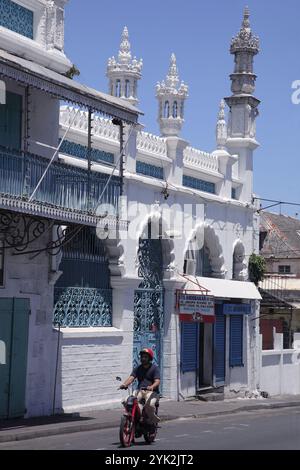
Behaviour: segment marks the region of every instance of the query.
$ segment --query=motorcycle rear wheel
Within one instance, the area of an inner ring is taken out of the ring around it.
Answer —
[[[158,427],[156,424],[155,427],[153,431],[149,431],[145,433],[144,434],[144,439],[147,444],[150,444],[154,442],[155,440],[157,435]]]
[[[129,416],[123,416],[121,419],[119,435],[120,441],[122,447],[130,447],[133,442],[135,433],[135,426],[132,420]]]

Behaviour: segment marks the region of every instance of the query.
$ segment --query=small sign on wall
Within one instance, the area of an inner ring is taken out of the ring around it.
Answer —
[[[207,295],[199,295],[183,293],[179,293],[178,298],[178,312],[180,316],[180,321],[187,321],[202,322],[213,323],[215,320],[215,308],[214,297]]]

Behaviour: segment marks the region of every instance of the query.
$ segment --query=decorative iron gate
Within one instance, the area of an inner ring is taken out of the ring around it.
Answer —
[[[87,327],[112,326],[112,290],[110,287],[110,276],[108,264],[103,244],[97,237],[94,229],[86,227],[81,230],[73,239],[72,241],[63,248],[63,254],[60,268],[63,272],[55,287],[54,323],[59,323],[62,327]]]
[[[134,336],[133,359],[133,366],[136,367],[139,363],[139,353],[142,348],[149,347],[153,349],[155,356],[155,362],[162,368],[162,340],[164,324],[164,299],[163,276],[163,261],[161,240],[157,239],[151,239],[151,228],[148,229],[149,238],[140,240],[138,255],[139,267],[138,274],[143,279],[139,287],[135,292],[134,303]]]

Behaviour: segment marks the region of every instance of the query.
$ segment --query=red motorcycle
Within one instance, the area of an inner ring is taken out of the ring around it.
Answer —
[[[137,398],[127,387],[129,393],[127,398],[122,402],[124,407],[124,413],[121,419],[119,435],[121,445],[124,447],[130,447],[134,443],[136,438],[143,436],[146,443],[150,444],[154,442],[157,435],[158,428],[158,424],[148,424],[145,409],[141,412]],[[158,413],[159,404],[157,400],[156,407],[156,415]],[[122,379],[118,376],[115,380],[122,381]],[[144,406],[145,402],[140,403]],[[142,388],[141,390],[147,390]]]

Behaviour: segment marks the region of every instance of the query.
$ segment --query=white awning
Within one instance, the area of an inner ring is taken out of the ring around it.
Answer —
[[[187,276],[187,282],[184,289],[194,291],[194,295],[198,289],[197,284],[209,291],[208,294],[219,298],[242,299],[251,300],[261,300],[262,298],[257,288],[254,283],[250,282],[236,281],[212,278]],[[199,291],[199,295],[203,295],[203,292]]]

